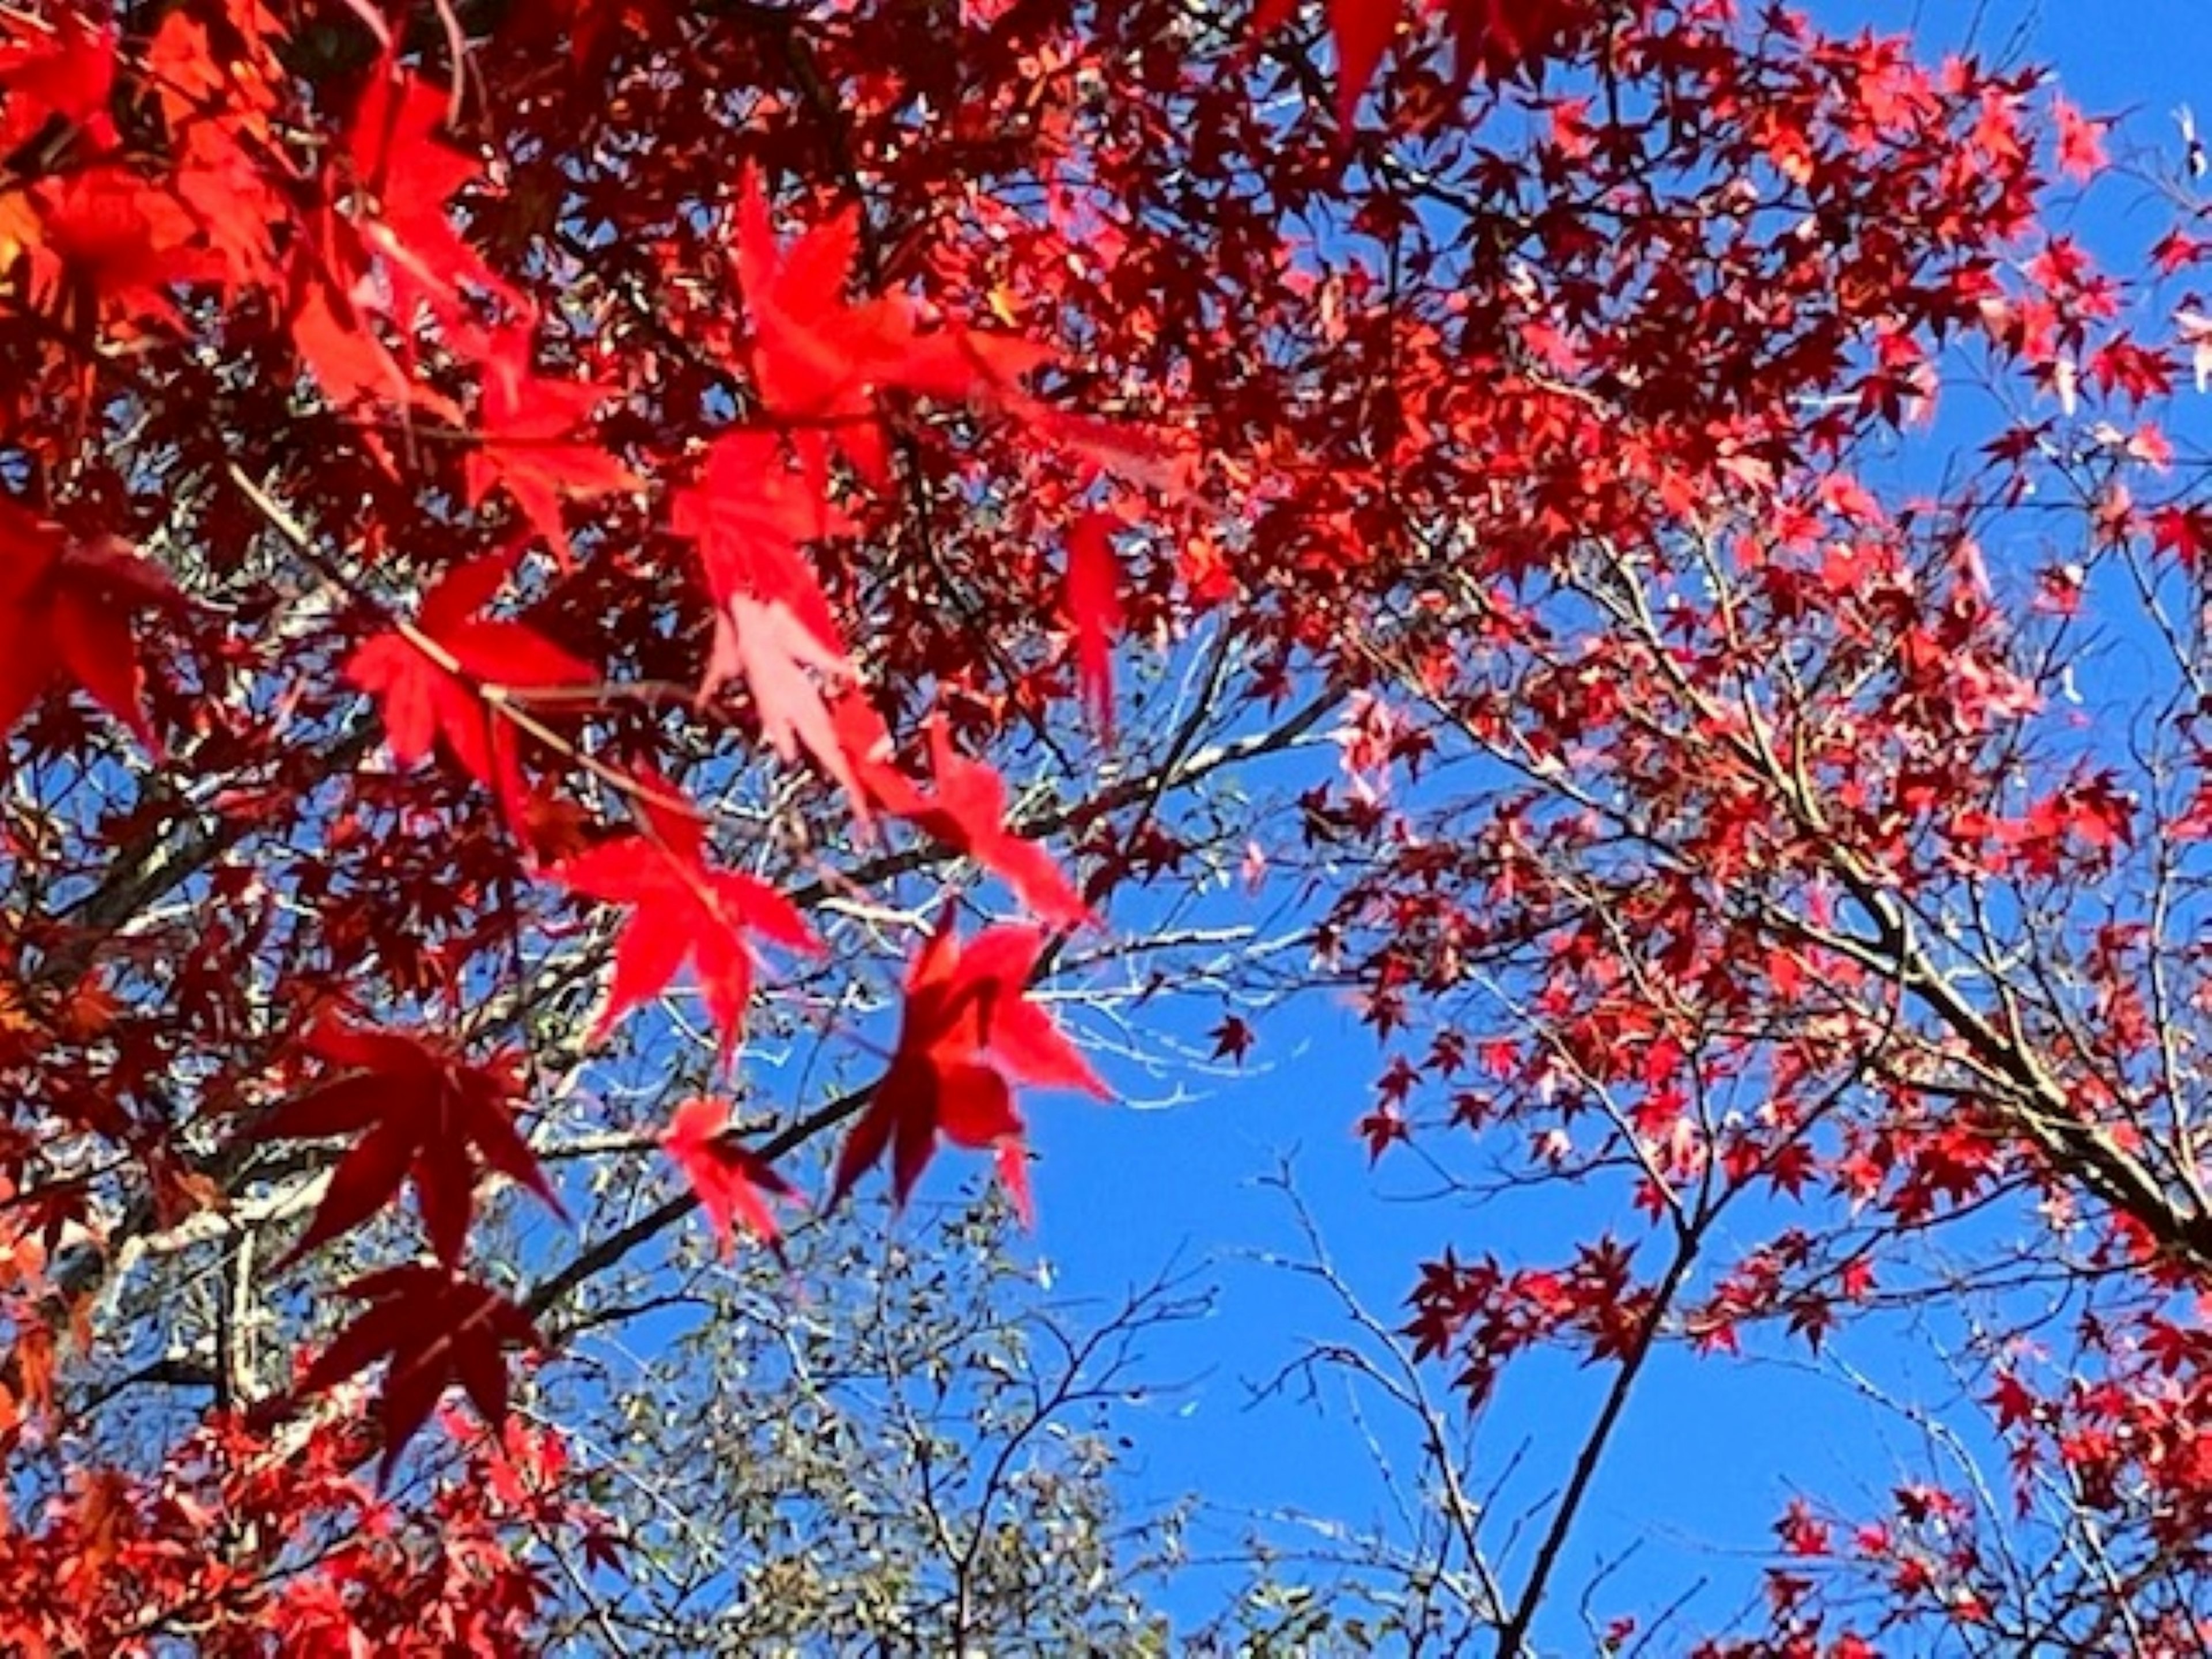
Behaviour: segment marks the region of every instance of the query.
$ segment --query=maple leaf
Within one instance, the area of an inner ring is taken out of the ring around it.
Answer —
[[[350,656],[341,672],[351,684],[377,698],[389,748],[403,766],[418,764],[442,741],[465,772],[495,793],[511,826],[525,823],[529,811],[510,723],[495,711],[487,690],[522,691],[592,684],[598,678],[590,667],[520,623],[477,617],[505,580],[513,557],[501,553],[461,565],[442,577],[424,597],[413,632],[391,631],[368,640]],[[448,658],[451,665],[439,661],[424,642]]]
[[[704,863],[695,820],[687,827],[673,813],[653,814],[656,835],[623,836],[556,867],[552,878],[588,898],[634,907],[618,935],[608,1004],[593,1030],[593,1041],[602,1038],[627,1012],[658,994],[690,959],[711,1018],[721,1034],[720,1057],[726,1064],[741,1035],[752,986],[753,958],[747,935],[755,932],[788,949],[815,955],[823,948],[790,901],[765,882],[743,873],[711,869]]]
[[[0,151],[11,186],[0,198],[0,255],[11,265],[27,257],[29,294],[77,325],[88,327],[99,315],[179,320],[171,284],[212,273],[206,250],[198,246],[200,228],[170,191],[125,167],[104,164],[121,146],[110,109],[116,79],[118,34],[112,24],[98,29],[64,9],[49,22],[21,32],[0,28]]]
[[[1112,515],[1091,512],[1081,516],[1070,531],[1063,604],[1075,629],[1079,683],[1104,741],[1111,742],[1114,731],[1114,699],[1111,648],[1123,623],[1121,567],[1112,545],[1112,535],[1121,525]]]
[[[352,303],[320,282],[302,283],[288,319],[293,346],[331,403],[341,410],[360,404],[385,404],[402,407],[418,402],[457,425],[463,418],[459,405],[418,386],[363,324]]]
[[[507,1409],[507,1378],[503,1350],[509,1346],[538,1347],[543,1342],[526,1311],[495,1291],[461,1275],[451,1267],[417,1263],[374,1272],[343,1286],[343,1294],[369,1304],[312,1364],[298,1386],[303,1395],[326,1392],[383,1358],[389,1362],[375,1409],[384,1443],[379,1480],[386,1485],[402,1452],[451,1385],[459,1384],[487,1425],[503,1426]]]
[[[573,550],[563,524],[561,503],[564,496],[587,496],[638,490],[642,482],[599,445],[570,436],[609,395],[598,386],[545,380],[531,372],[526,331],[512,331],[501,336],[484,363],[479,448],[468,457],[465,473],[471,506],[478,506],[494,488],[503,488],[566,565],[574,562]]]
[[[461,292],[464,283],[497,297],[519,314],[529,313],[528,302],[491,270],[458,232],[447,210],[453,197],[483,177],[481,162],[438,136],[452,111],[450,94],[439,85],[404,73],[387,54],[364,86],[348,133],[347,155],[356,186],[354,224],[364,244],[382,256],[392,317],[404,323],[419,301],[463,335],[469,331]]]
[[[117,32],[111,23],[96,30],[69,9],[58,9],[47,28],[0,35],[0,86],[8,94],[0,110],[0,154],[10,157],[10,171],[21,175],[27,171],[16,153],[58,123],[69,146],[102,149],[114,141],[114,126],[108,112],[115,79]],[[51,153],[41,160],[61,159]]]
[[[2108,163],[2102,136],[2106,122],[2085,116],[2071,101],[2062,97],[2055,100],[2053,113],[2057,137],[2057,154],[2061,169],[2069,177],[2083,182],[2091,179]]]
[[[511,1066],[474,1066],[427,1038],[396,1030],[356,1028],[328,1021],[312,1030],[303,1044],[309,1054],[341,1071],[337,1076],[279,1105],[248,1133],[251,1139],[320,1139],[357,1133],[362,1137],[340,1158],[310,1225],[286,1258],[293,1261],[374,1215],[396,1197],[403,1181],[411,1181],[418,1212],[436,1256],[448,1265],[459,1263],[473,1212],[475,1186],[484,1170],[496,1170],[525,1187],[565,1218],[564,1210],[513,1121],[517,1090]]]
[[[739,594],[781,604],[826,650],[842,658],[846,648],[830,604],[800,544],[852,532],[852,521],[829,504],[822,492],[792,471],[774,434],[745,428],[723,435],[710,448],[698,483],[675,494],[671,521],[677,532],[695,541],[711,596],[718,610]]]
[[[1399,0],[1327,0],[1326,15],[1337,54],[1337,115],[1340,126],[1349,131],[1362,95],[1379,66],[1400,24]],[[1302,0],[1261,0],[1253,14],[1252,27],[1255,34],[1270,31],[1295,16]]]
[[[802,748],[857,802],[862,793],[841,744],[826,699],[827,692],[851,684],[855,674],[848,658],[827,645],[781,600],[764,601],[750,593],[733,594],[717,615],[709,664],[699,693],[702,701],[729,679],[744,678],[766,740],[786,763],[795,761]]]
[[[283,143],[276,130],[282,102],[278,87],[284,72],[266,40],[227,29],[218,42],[207,22],[181,8],[170,10],[146,52],[146,78],[159,104],[177,157],[173,185],[221,262],[228,289],[280,281],[274,228],[286,218],[286,201],[256,161]]]
[[[1371,1164],[1394,1143],[1410,1139],[1410,1132],[1405,1119],[1395,1107],[1387,1104],[1376,1108],[1361,1119],[1355,1131],[1366,1141]]]
[[[1002,778],[992,766],[958,755],[942,716],[933,717],[927,725],[934,791],[926,794],[890,761],[890,734],[862,699],[850,696],[839,701],[835,715],[841,743],[867,797],[891,816],[912,824],[958,854],[972,860],[1001,878],[1037,918],[1056,927],[1073,927],[1092,924],[1097,920],[1045,848],[1013,832],[1006,823],[1006,793]]]
[[[32,257],[32,289],[46,303],[87,323],[95,315],[124,322],[148,318],[180,325],[184,320],[175,290],[181,285],[222,278],[229,263],[207,243],[201,224],[169,189],[148,184],[121,167],[94,167],[40,183],[29,192],[37,211],[38,231],[26,244]]]
[[[793,1198],[795,1191],[764,1158],[729,1139],[729,1108],[726,1103],[703,1097],[689,1100],[678,1108],[659,1143],[684,1175],[705,1211],[725,1254],[731,1249],[734,1221],[741,1219],[753,1234],[774,1246],[780,1233],[769,1203],[769,1196]]]
[[[2155,509],[2148,516],[2154,546],[2159,551],[2174,556],[2192,569],[2204,563],[2208,550],[2212,550],[2212,508],[2197,504],[2187,506],[2170,505]]]
[[[141,703],[143,677],[131,628],[131,613],[154,606],[180,611],[187,604],[165,573],[112,538],[81,543],[13,503],[0,503],[0,734],[13,728],[58,674],[65,673],[156,755],[162,749]]]
[[[781,246],[757,174],[749,171],[741,182],[735,224],[738,270],[756,336],[755,374],[764,404],[774,412],[798,422],[836,428],[838,445],[864,477],[879,487],[888,477],[888,465],[874,399],[880,391],[895,390],[952,401],[985,398],[1050,359],[1048,351],[1018,338],[951,328],[922,331],[908,301],[895,294],[851,304],[843,297],[860,253],[860,218],[853,207]],[[799,434],[801,451],[820,448],[819,431]]]
[[[677,497],[673,521],[678,532],[696,540],[716,612],[712,651],[698,695],[702,702],[732,678],[744,679],[767,741],[788,763],[804,749],[845,790],[865,823],[868,802],[851,769],[825,699],[858,679],[828,601],[799,544],[851,526],[786,465],[777,441],[769,434],[741,430],[716,441],[700,483]]]
[[[832,1199],[840,1198],[890,1150],[895,1199],[903,1204],[943,1138],[964,1147],[994,1150],[1002,1177],[1026,1208],[1026,1182],[1021,1172],[1023,1121],[1013,1107],[1013,1081],[1109,1097],[1105,1085],[1042,1009],[1029,1000],[1027,987],[1047,936],[1039,929],[1001,926],[987,929],[962,948],[949,906],[942,921],[917,955],[909,971],[900,1033],[890,1065],[839,1152]]]
[[[1256,1040],[1256,1035],[1249,1022],[1235,1014],[1225,1014],[1220,1022],[1207,1034],[1212,1038],[1214,1045],[1210,1057],[1215,1059],[1229,1058],[1241,1066]]]
[[[1445,14],[1454,37],[1455,81],[1462,90],[1478,69],[1492,79],[1504,79],[1561,52],[1592,23],[1597,10],[1593,0],[1423,0],[1422,9]],[[1359,103],[1398,30],[1403,0],[1327,0],[1325,13],[1337,55],[1337,115],[1340,127],[1350,130]],[[1272,30],[1297,15],[1301,0],[1261,0],[1251,20],[1255,36]]]

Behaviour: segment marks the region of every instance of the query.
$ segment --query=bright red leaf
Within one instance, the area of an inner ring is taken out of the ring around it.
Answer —
[[[527,334],[516,331],[501,336],[484,362],[479,447],[467,459],[466,478],[471,505],[480,503],[494,489],[503,489],[566,566],[574,557],[563,522],[562,501],[639,489],[642,483],[596,442],[574,435],[608,395],[599,387],[543,378],[531,370]]]
[[[392,753],[404,764],[413,766],[428,756],[441,739],[464,772],[494,792],[512,824],[520,825],[527,817],[527,797],[520,775],[515,726],[495,708],[493,692],[522,692],[593,684],[598,677],[589,666],[519,622],[480,618],[477,614],[504,583],[513,561],[504,553],[471,562],[451,570],[425,595],[415,629],[380,634],[356,650],[343,670],[349,681],[377,698]]]
[[[604,1036],[625,1013],[658,994],[690,959],[712,1020],[720,1033],[720,1054],[726,1063],[742,1036],[755,963],[748,938],[756,933],[790,950],[815,954],[822,946],[789,901],[766,883],[742,873],[714,869],[705,863],[696,836],[673,813],[654,814],[656,836],[634,836],[607,842],[554,869],[554,878],[587,897],[633,908],[618,936],[609,1001],[595,1028],[594,1039]]]
[[[1039,929],[993,927],[962,947],[950,910],[909,968],[901,1031],[890,1065],[839,1152],[833,1194],[841,1197],[890,1151],[895,1198],[903,1203],[943,1139],[971,1149],[992,1149],[1018,1201],[1025,1191],[1021,1170],[1023,1122],[1013,1104],[1013,1083],[1081,1091],[1105,1098],[1109,1091],[1044,1011],[1029,999],[1028,986],[1046,937]]]
[[[1045,848],[1012,831],[1006,823],[1006,792],[995,769],[957,754],[942,716],[927,723],[934,790],[925,793],[891,762],[889,733],[860,697],[841,698],[835,713],[842,744],[866,795],[889,815],[912,824],[960,855],[971,859],[1004,880],[1036,916],[1055,927],[1074,928],[1097,921]]]
[[[9,33],[0,40],[0,88],[6,91],[5,106],[0,108],[0,153],[12,155],[58,120],[65,129],[83,129],[76,137],[96,149],[112,142],[113,125],[108,113],[116,71],[116,35],[112,25],[95,30],[71,11],[59,9],[47,29]]]
[[[794,1190],[764,1158],[730,1139],[729,1108],[726,1103],[702,1097],[684,1102],[677,1109],[661,1139],[661,1146],[684,1175],[703,1208],[725,1253],[731,1246],[734,1222],[741,1219],[753,1234],[773,1245],[780,1232],[769,1201],[771,1197],[793,1198]]]
[[[469,319],[462,298],[465,286],[494,296],[516,312],[527,312],[527,306],[459,234],[447,210],[450,202],[482,174],[480,161],[441,136],[453,107],[448,88],[408,74],[387,58],[368,77],[356,108],[346,148],[355,191],[350,200],[356,228],[367,246],[383,258],[383,273],[391,292],[390,313],[404,326],[419,302],[465,331]]]
[[[851,532],[854,525],[824,501],[822,492],[791,468],[776,438],[770,433],[741,428],[719,437],[710,447],[697,483],[675,493],[671,517],[674,530],[696,542],[713,604],[720,611],[740,595],[782,605],[823,649],[842,659],[846,647],[830,605],[801,544]]]
[[[948,327],[924,331],[904,298],[890,294],[854,302],[845,296],[860,256],[859,216],[850,207],[787,245],[778,244],[767,198],[750,172],[741,185],[736,217],[738,270],[756,335],[755,373],[769,410],[793,422],[802,453],[819,450],[821,429],[833,430],[838,445],[864,477],[879,485],[888,479],[888,465],[874,399],[878,392],[895,390],[952,401],[982,399],[1046,362],[1050,354],[1021,339]]]

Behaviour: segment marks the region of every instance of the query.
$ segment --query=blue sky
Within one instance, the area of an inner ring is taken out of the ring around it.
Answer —
[[[1152,1110],[1042,1100],[1032,1112],[1041,1224],[1034,1242],[1064,1294],[1109,1297],[1176,1259],[1204,1266],[1222,1289],[1217,1313],[1202,1325],[1162,1333],[1152,1346],[1157,1376],[1195,1380],[1134,1416],[1131,1493],[1143,1500],[1196,1492],[1224,1511],[1297,1507],[1357,1523],[1382,1512],[1369,1449],[1340,1408],[1324,1417],[1291,1400],[1252,1404],[1249,1387],[1294,1357],[1301,1338],[1345,1336],[1344,1320],[1311,1285],[1256,1258],[1302,1249],[1288,1204],[1260,1180],[1288,1159],[1343,1274],[1380,1316],[1395,1322],[1415,1264],[1447,1243],[1509,1254],[1524,1227],[1550,1251],[1589,1214],[1537,1216],[1409,1201],[1422,1186],[1417,1169],[1389,1159],[1374,1173],[1352,1127],[1366,1109],[1376,1054],[1371,1036],[1343,1012],[1310,1002],[1268,1027],[1247,1076],[1197,1100]],[[1775,1365],[1712,1364],[1668,1354],[1645,1382],[1571,1554],[1564,1605],[1538,1634],[1571,1651],[1587,1642],[1572,1617],[1572,1590],[1598,1561],[1637,1545],[1637,1558],[1613,1585],[1622,1610],[1664,1601],[1699,1577],[1720,1584],[1701,1607],[1722,1620],[1751,1583],[1751,1558],[1794,1488],[1810,1488],[1849,1506],[1884,1492],[1913,1451],[1894,1422],[1856,1403],[1838,1381]],[[2014,0],[1826,0],[1811,9],[1831,28],[1911,32],[1933,56],[1972,40],[1985,57],[2026,58],[2054,66],[2069,95],[2089,114],[2124,118],[2115,154],[2161,148],[2168,167],[2180,154],[2172,110],[2193,100],[2212,122],[2212,7],[2201,0],[2054,0],[2039,7]],[[1551,1490],[1592,1408],[1593,1376],[1557,1364],[1515,1370],[1477,1451],[1477,1484],[1525,1438],[1531,1450],[1518,1492],[1525,1503]],[[2121,258],[2163,222],[2140,191],[2121,185],[2081,209],[2076,232]],[[1867,1363],[1907,1364],[1901,1354],[1867,1356]],[[1178,1604],[1201,1607],[1201,1586]]]

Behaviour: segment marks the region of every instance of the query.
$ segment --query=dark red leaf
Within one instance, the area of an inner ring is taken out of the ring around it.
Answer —
[[[318,1028],[305,1046],[339,1074],[278,1106],[250,1133],[253,1139],[317,1139],[362,1132],[363,1137],[339,1163],[309,1227],[287,1258],[297,1258],[367,1219],[396,1200],[403,1181],[411,1180],[426,1233],[441,1261],[456,1266],[463,1254],[478,1179],[489,1170],[526,1186],[558,1214],[566,1214],[513,1121],[518,1094],[511,1066],[472,1066],[433,1040],[399,1031],[364,1030],[332,1024]]]
[[[398,1458],[448,1388],[459,1383],[488,1425],[502,1426],[508,1409],[505,1348],[540,1346],[541,1340],[524,1310],[448,1267],[417,1263],[372,1273],[344,1287],[344,1294],[369,1304],[311,1365],[298,1384],[302,1395],[327,1391],[383,1358],[389,1362],[376,1410],[384,1443],[379,1483],[387,1485]]]

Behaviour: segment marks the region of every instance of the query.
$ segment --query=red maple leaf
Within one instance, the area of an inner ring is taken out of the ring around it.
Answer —
[[[1112,741],[1115,714],[1111,647],[1123,624],[1121,567],[1112,544],[1112,536],[1122,526],[1110,514],[1091,513],[1080,516],[1067,535],[1068,559],[1064,586],[1064,606],[1075,631],[1079,684],[1104,741]]]
[[[894,1196],[902,1204],[935,1152],[940,1136],[965,1147],[994,1150],[1000,1175],[1027,1213],[1022,1120],[1012,1104],[1013,1081],[1109,1096],[1106,1086],[1043,1011],[1028,998],[1027,987],[1046,937],[1041,930],[1014,927],[988,928],[963,949],[949,909],[909,970],[900,1035],[890,1064],[839,1152],[832,1197],[841,1197],[890,1150]]]
[[[283,142],[276,131],[285,105],[278,90],[283,73],[267,40],[214,27],[186,8],[171,9],[146,49],[144,81],[161,111],[177,164],[171,183],[222,268],[225,292],[279,283],[277,227],[289,217],[288,198],[256,162]]]
[[[1593,0],[1422,0],[1422,10],[1445,14],[1453,34],[1455,77],[1462,88],[1478,70],[1492,79],[1503,79],[1560,52],[1593,21],[1596,9]],[[1359,101],[1395,35],[1404,8],[1402,0],[1326,0],[1326,16],[1337,53],[1338,117],[1340,126],[1350,129]],[[1296,15],[1301,0],[1261,0],[1252,15],[1255,35],[1270,31]]]
[[[716,617],[713,648],[700,694],[702,700],[730,678],[744,678],[764,738],[785,762],[795,761],[803,748],[854,800],[863,798],[840,743],[827,699],[830,693],[851,684],[854,673],[849,659],[824,643],[781,600],[765,602],[750,593],[734,594]]]
[[[696,543],[716,613],[712,652],[699,693],[702,702],[729,679],[742,678],[750,693],[763,735],[786,762],[795,760],[802,747],[848,793],[865,817],[866,803],[838,740],[825,697],[857,679],[830,604],[799,544],[849,529],[849,522],[828,505],[821,491],[792,471],[775,436],[742,430],[716,441],[699,483],[678,495],[672,523]]]
[[[354,227],[366,247],[382,256],[395,319],[409,319],[418,300],[465,335],[470,327],[461,291],[464,283],[498,297],[520,315],[529,313],[528,303],[492,270],[460,234],[447,210],[453,197],[483,176],[481,161],[439,135],[453,109],[450,94],[443,87],[407,74],[387,55],[365,83],[348,134],[347,155],[356,188],[352,201]]]
[[[101,317],[126,335],[137,319],[150,318],[175,325],[182,323],[176,289],[181,285],[222,279],[228,270],[227,261],[209,246],[203,227],[170,188],[147,182],[124,167],[100,165],[41,181],[26,192],[36,212],[36,230],[22,237],[22,250],[29,256],[30,290],[40,303],[85,323]]]
[[[729,1139],[729,1109],[726,1103],[703,1097],[689,1100],[678,1107],[659,1143],[684,1175],[704,1210],[726,1255],[731,1247],[733,1222],[741,1218],[750,1231],[773,1246],[780,1233],[769,1202],[769,1196],[793,1198],[795,1191],[766,1158]]]
[[[481,446],[466,460],[465,478],[471,507],[479,504],[495,488],[503,488],[565,564],[573,563],[573,551],[562,521],[562,498],[638,490],[642,483],[598,444],[573,435],[609,394],[595,386],[545,380],[531,372],[527,332],[514,330],[499,337],[485,361],[482,386]]]
[[[874,417],[876,393],[890,389],[957,402],[987,398],[1048,360],[1050,354],[1024,340],[954,328],[920,330],[912,306],[895,294],[850,303],[844,296],[860,252],[858,210],[849,208],[784,246],[776,240],[767,198],[750,172],[741,184],[736,221],[737,264],[756,338],[755,375],[767,408],[790,421],[836,428],[838,445],[868,481],[879,485],[889,477],[883,434]],[[818,458],[823,434],[818,430],[800,434],[799,447]]]
[[[64,672],[156,754],[161,746],[140,703],[143,678],[131,622],[132,613],[155,605],[179,611],[187,604],[165,573],[112,538],[79,543],[13,503],[0,503],[0,735],[13,728],[58,674]]]
[[[2154,546],[2160,552],[2172,554],[2192,569],[2205,563],[2208,550],[2212,550],[2212,508],[2201,505],[2170,505],[2154,509],[2148,517]]]
[[[1362,94],[1379,66],[1397,29],[1402,8],[1398,0],[1328,0],[1326,14],[1337,55],[1337,111],[1340,125],[1349,130]],[[1261,0],[1253,15],[1252,27],[1255,35],[1273,29],[1297,15],[1301,0]]]
[[[957,754],[941,715],[927,722],[934,792],[926,793],[890,761],[890,738],[881,721],[860,697],[841,698],[835,713],[840,738],[866,795],[891,816],[912,824],[950,848],[1001,877],[1036,917],[1056,927],[1075,927],[1097,921],[1044,848],[1007,828],[1006,786],[995,769]]]
[[[514,1122],[518,1089],[511,1065],[473,1065],[430,1040],[400,1031],[354,1028],[332,1022],[318,1026],[304,1042],[308,1054],[340,1070],[337,1076],[281,1104],[249,1133],[252,1139],[318,1139],[358,1133],[362,1136],[339,1161],[310,1226],[286,1259],[295,1259],[369,1218],[395,1199],[403,1182],[411,1180],[418,1212],[436,1256],[448,1265],[459,1263],[473,1212],[475,1187],[484,1170],[496,1170],[526,1187],[565,1218],[565,1212]]]
[[[0,107],[0,153],[11,156],[58,120],[67,128],[85,130],[71,137],[95,150],[113,143],[114,126],[108,112],[115,78],[117,33],[112,23],[96,30],[68,9],[58,9],[46,28],[9,33],[0,38],[0,86],[7,94],[4,107]]]
[[[1365,1139],[1372,1164],[1393,1143],[1410,1140],[1410,1128],[1401,1113],[1393,1105],[1385,1104],[1378,1107],[1360,1119],[1356,1127],[1358,1133]]]
[[[625,1012],[658,994],[690,959],[711,1018],[721,1034],[720,1055],[726,1064],[740,1036],[752,987],[753,957],[747,936],[755,932],[791,950],[817,954],[822,947],[798,911],[774,887],[749,875],[714,869],[705,864],[697,823],[667,811],[651,814],[655,835],[625,836],[603,844],[555,868],[553,877],[574,890],[600,902],[634,907],[618,937],[608,1006],[595,1027],[593,1040],[604,1036]]]
[[[320,281],[301,282],[288,320],[293,345],[328,399],[339,410],[360,404],[384,404],[401,410],[417,404],[458,427],[464,422],[459,404],[413,380],[368,327],[351,300]]]
[[[2108,164],[2102,135],[2108,121],[2087,117],[2069,100],[2060,97],[2054,101],[2053,115],[2057,137],[2057,157],[2062,172],[2068,177],[2082,182],[2092,179]]]
[[[1225,1013],[1220,1023],[1208,1033],[1214,1043],[1211,1057],[1216,1059],[1229,1058],[1241,1066],[1256,1040],[1256,1035],[1249,1022],[1237,1015]]]
[[[790,466],[775,434],[745,428],[723,435],[712,445],[697,483],[676,493],[671,518],[674,529],[696,544],[711,597],[719,610],[738,594],[781,603],[826,649],[842,658],[846,647],[827,598],[800,544],[850,532],[855,526]]]
[[[301,1394],[326,1392],[384,1358],[390,1360],[375,1410],[384,1441],[379,1484],[387,1483],[398,1458],[448,1388],[458,1382],[488,1425],[503,1426],[508,1406],[505,1347],[541,1346],[540,1337],[523,1309],[447,1267],[416,1263],[363,1275],[343,1287],[343,1294],[369,1304],[312,1364],[298,1385]]]
[[[412,633],[393,630],[368,640],[349,658],[343,672],[352,684],[377,698],[390,750],[405,766],[428,757],[441,738],[465,773],[496,794],[512,824],[521,825],[528,814],[511,722],[495,713],[489,690],[523,691],[592,684],[598,678],[590,667],[521,623],[476,617],[506,580],[513,556],[500,553],[461,565],[441,579],[425,596]],[[449,659],[441,663],[425,642]]]

